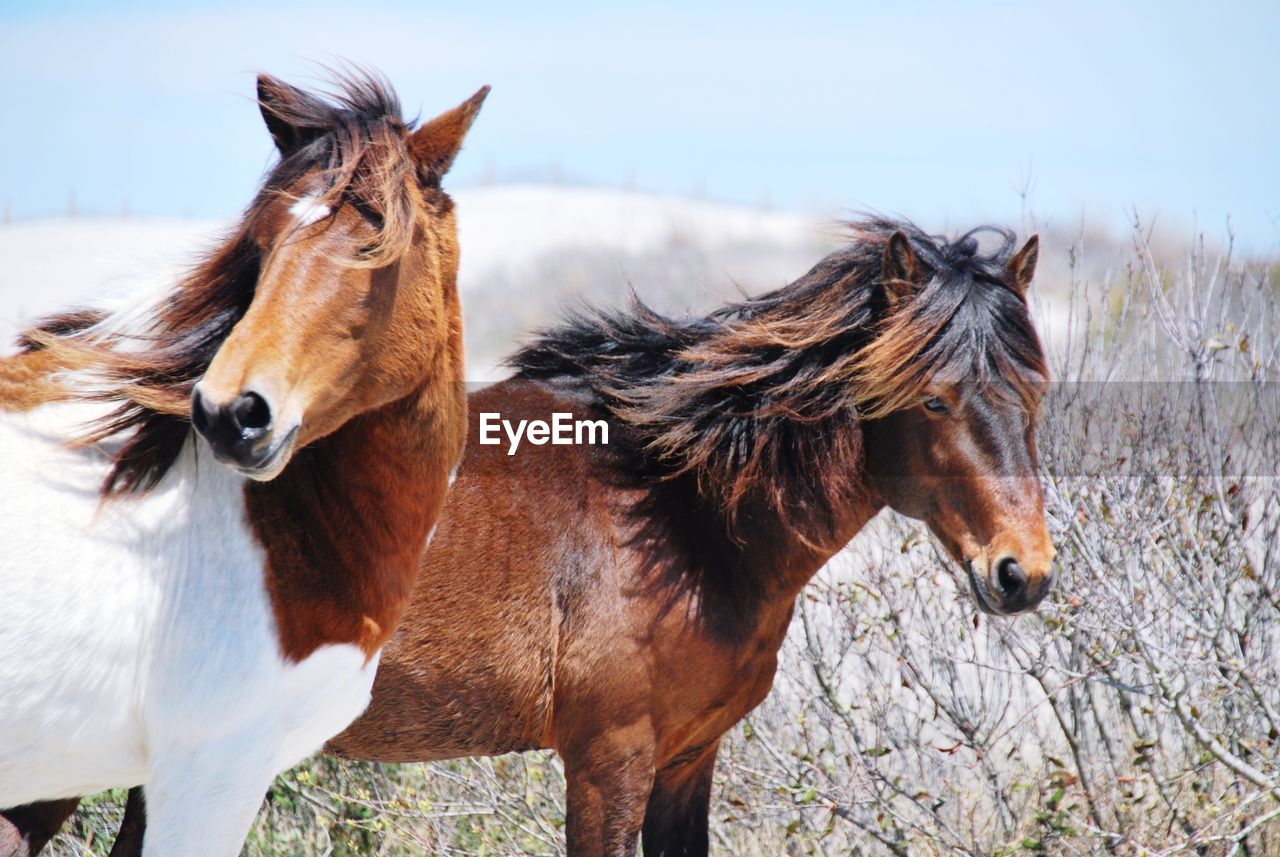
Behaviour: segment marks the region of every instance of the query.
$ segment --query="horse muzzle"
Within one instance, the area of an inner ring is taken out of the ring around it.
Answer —
[[[1053,576],[1051,569],[1033,577],[1029,575],[1015,557],[1007,556],[1001,558],[994,563],[989,575],[980,576],[976,573],[971,559],[964,562],[972,593],[979,609],[991,615],[1009,615],[1034,610],[1051,589]]]
[[[252,478],[265,480],[275,477],[290,454],[297,432],[296,426],[282,436],[274,430],[272,409],[266,398],[253,391],[245,391],[226,404],[211,401],[197,384],[192,393],[191,420],[193,428],[208,444],[217,460]]]

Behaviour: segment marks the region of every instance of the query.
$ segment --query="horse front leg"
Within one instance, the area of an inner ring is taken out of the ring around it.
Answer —
[[[146,857],[236,857],[240,852],[245,838],[274,776],[275,745],[270,742],[242,738],[158,752],[145,788],[145,830],[142,853]]]
[[[0,857],[33,857],[40,852],[50,839],[54,837],[63,824],[74,812],[79,802],[80,798],[69,798],[63,800],[39,802],[7,810],[0,811]]]
[[[713,775],[719,744],[718,740],[708,748],[700,751],[688,762],[668,766],[658,772],[645,815],[642,837],[644,857],[706,857],[709,850],[709,835],[708,824]]]
[[[120,829],[108,857],[143,857],[143,844],[146,828],[146,809],[143,787],[130,788]]]
[[[568,857],[632,857],[635,853],[654,777],[654,746],[652,732],[646,721],[643,725],[611,730],[582,744],[563,751],[567,788],[566,842]]]

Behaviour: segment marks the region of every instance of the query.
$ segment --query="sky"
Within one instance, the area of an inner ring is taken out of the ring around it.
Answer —
[[[227,218],[246,205],[273,153],[252,99],[254,73],[262,69],[302,85],[323,81],[322,64],[345,60],[376,67],[393,81],[409,114],[428,118],[490,83],[492,92],[446,187],[534,180],[621,187],[832,215],[868,210],[904,215],[939,230],[991,219],[1020,226],[1029,212],[1050,225],[1123,228],[1134,212],[1169,235],[1223,237],[1229,221],[1246,251],[1280,252],[1280,2],[910,2],[589,4],[584,2],[340,3],[89,2],[0,0],[0,192],[10,217],[20,219],[64,214],[72,193],[79,213]]]

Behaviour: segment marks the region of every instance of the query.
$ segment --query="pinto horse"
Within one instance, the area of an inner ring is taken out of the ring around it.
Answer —
[[[885,506],[924,520],[966,573],[978,609],[1006,615],[1035,608],[1051,585],[1053,557],[1036,470],[1035,417],[1048,375],[1024,297],[1037,261],[1036,237],[1014,254],[1011,234],[995,229],[1002,246],[983,254],[975,231],[948,243],[901,222],[873,218],[853,225],[852,243],[782,290],[686,322],[668,319],[637,305],[630,313],[580,316],[539,338],[514,357],[515,378],[471,395],[470,413],[547,420],[556,412],[610,422],[609,446],[523,445],[517,453],[479,442],[476,427],[434,540],[423,557],[410,610],[384,652],[368,710],[327,747],[346,758],[402,762],[553,748],[563,757],[567,782],[567,846],[572,856],[633,854],[640,836],[645,855],[706,855],[713,768],[721,738],[768,694],[797,596],[821,566]],[[131,792],[125,829],[137,833],[143,803]],[[137,853],[125,834],[112,855]],[[56,825],[67,809],[49,806],[46,818]]]
[[[144,850],[147,855],[235,855],[274,774],[316,750],[364,709],[382,648],[409,602],[419,557],[442,506],[467,430],[453,204],[439,186],[488,90],[413,131],[402,121],[396,96],[380,78],[362,74],[341,77],[330,101],[263,75],[257,80],[260,110],[281,157],[231,235],[173,289],[142,310],[63,313],[24,335],[22,352],[0,363],[0,803],[12,806],[143,784],[150,815]],[[39,850],[43,830],[0,831],[0,851]],[[20,820],[39,816],[39,806],[16,811]]]

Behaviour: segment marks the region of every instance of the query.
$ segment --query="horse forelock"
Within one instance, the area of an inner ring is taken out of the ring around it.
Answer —
[[[403,258],[411,246],[419,207],[415,191],[417,168],[404,142],[408,127],[396,116],[375,117],[363,112],[334,111],[332,131],[314,139],[282,160],[269,176],[257,204],[264,207],[275,197],[284,197],[295,217],[288,232],[297,232],[337,211],[344,204],[351,204],[377,228],[377,235],[349,264],[361,267],[379,267]]]
[[[932,383],[968,381],[978,389],[1002,397],[1013,397],[1026,410],[1035,411],[1048,379],[1047,364],[1023,297],[1012,287],[1005,269],[1014,252],[1013,233],[995,225],[978,227],[950,242],[924,233],[912,225],[875,219],[871,229],[860,228],[854,233],[881,250],[896,229],[906,231],[922,273],[918,291],[896,311],[880,316],[867,343],[848,356],[841,373],[852,382],[852,393],[862,418],[880,417],[916,405]],[[998,246],[983,254],[978,239],[986,233],[997,237]]]

